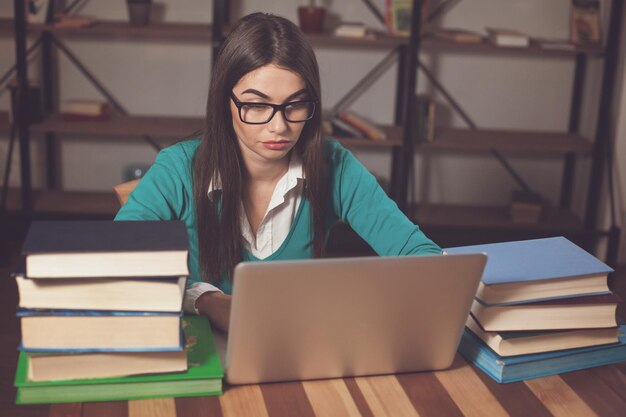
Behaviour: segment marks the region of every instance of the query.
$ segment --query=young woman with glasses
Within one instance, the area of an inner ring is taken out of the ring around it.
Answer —
[[[423,234],[390,200],[374,178],[351,153],[334,140],[323,139],[321,135],[321,96],[318,66],[313,50],[293,22],[277,16],[257,13],[242,18],[225,40],[213,69],[209,90],[204,132],[201,139],[183,141],[160,152],[156,160],[117,215],[115,220],[166,220],[179,219],[185,221],[190,239],[189,269],[191,274],[184,302],[185,311],[206,314],[215,326],[227,331],[232,284],[231,273],[239,261],[265,261],[322,257],[331,226],[339,220],[346,222],[381,256],[442,253],[440,248]]]

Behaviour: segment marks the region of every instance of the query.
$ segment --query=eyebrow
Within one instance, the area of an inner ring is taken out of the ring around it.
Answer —
[[[264,99],[270,99],[270,97],[264,93],[255,89],[246,89],[241,93],[242,95],[248,93],[254,94]],[[287,102],[295,98],[304,94],[308,91],[306,88],[304,88],[287,97],[287,99],[283,102]]]

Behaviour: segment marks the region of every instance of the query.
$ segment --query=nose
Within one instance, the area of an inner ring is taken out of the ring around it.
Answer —
[[[271,132],[285,132],[288,128],[288,123],[284,115],[283,111],[277,111],[269,122],[268,127]]]

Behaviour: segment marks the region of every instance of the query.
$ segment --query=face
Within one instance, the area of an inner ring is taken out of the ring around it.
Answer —
[[[247,124],[240,119],[238,109],[234,102],[230,99],[230,106],[233,125],[244,159],[261,163],[283,161],[296,144],[305,125],[305,122],[290,122],[285,119],[283,112],[277,111],[269,122],[262,124]],[[301,76],[289,70],[271,64],[259,68],[248,73],[233,87],[232,92],[240,102],[283,104],[308,99],[306,84]]]

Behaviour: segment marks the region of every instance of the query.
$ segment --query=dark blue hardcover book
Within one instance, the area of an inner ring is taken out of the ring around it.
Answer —
[[[499,356],[467,328],[464,331],[458,350],[461,355],[496,381],[500,383],[507,383],[547,376],[626,361],[626,325],[619,326],[619,342],[614,344],[534,354],[505,357]]]
[[[166,351],[181,350],[183,346],[181,331],[182,312],[95,311],[75,310],[48,310],[18,309],[17,316],[20,320],[22,340],[18,349],[29,352],[125,352],[148,351]]]

